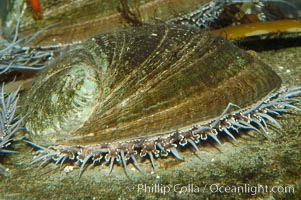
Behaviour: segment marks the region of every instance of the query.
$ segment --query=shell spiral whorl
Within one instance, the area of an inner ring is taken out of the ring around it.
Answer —
[[[24,99],[30,103],[24,111],[26,115],[26,129],[33,134],[33,141],[40,145],[52,146],[41,150],[37,161],[45,159],[53,159],[59,162],[63,157],[70,158],[70,154],[76,155],[78,160],[84,164],[90,159],[99,160],[103,157],[112,164],[115,159],[124,161],[131,158],[136,163],[134,156],[139,153],[141,157],[148,154],[152,162],[152,154],[157,155],[158,152],[171,151],[176,157],[180,158],[173,147],[187,142],[195,146],[200,137],[204,140],[208,135],[215,138],[219,131],[225,131],[229,136],[228,128],[223,129],[223,123],[230,127],[236,124],[231,117],[220,118],[218,123],[209,123],[210,127],[219,125],[212,134],[210,128],[201,128],[196,125],[215,118],[221,114],[229,103],[238,104],[242,109],[259,101],[281,85],[281,79],[268,66],[225,40],[211,35],[201,30],[184,26],[159,25],[124,29],[109,33],[102,34],[78,45],[51,64],[48,69],[41,74]],[[241,127],[252,129],[257,129],[249,124],[251,120],[257,126],[263,126],[261,119],[268,117],[263,111],[259,118],[253,114],[257,110],[247,109],[233,115],[234,119],[239,121]],[[274,110],[274,105],[260,105],[256,108]],[[50,151],[59,152],[57,156],[50,156]],[[274,97],[270,97],[265,102],[273,102]],[[279,96],[288,94],[284,90]],[[194,137],[194,142],[189,139]],[[287,96],[291,95],[290,91]]]
[[[31,105],[29,111],[31,111],[30,116],[39,123],[27,123],[26,128],[43,140],[55,141],[55,137],[64,137],[75,131],[82,126],[83,123],[88,120],[94,110],[96,105],[95,102],[99,97],[101,92],[99,89],[98,76],[91,56],[86,52],[78,50],[71,51],[78,56],[69,57],[69,55],[63,56],[59,59],[55,61],[54,65],[60,66],[56,67],[50,68],[48,72],[38,78],[36,84],[32,88],[33,95],[27,97]],[[58,80],[57,76],[61,76],[62,78]],[[50,91],[46,95],[45,91]],[[36,102],[33,104],[30,102]]]

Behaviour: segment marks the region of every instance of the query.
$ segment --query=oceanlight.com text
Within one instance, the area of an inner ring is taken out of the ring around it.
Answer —
[[[192,184],[183,185],[183,184],[168,185],[160,184],[138,184],[136,189],[138,193],[157,193],[166,194],[171,192],[182,193],[203,193],[207,192],[216,193],[246,193],[254,195],[261,193],[294,193],[296,189],[292,186],[284,185],[273,186],[261,185],[262,184],[255,185],[245,184],[231,185],[211,184],[207,184],[203,186]]]

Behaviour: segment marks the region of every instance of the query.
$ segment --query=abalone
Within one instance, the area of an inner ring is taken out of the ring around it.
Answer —
[[[212,35],[205,31],[187,26],[169,25],[147,25],[139,27],[128,28],[102,34],[74,46],[52,62],[46,70],[42,72],[26,95],[23,102],[27,103],[23,110],[26,130],[31,133],[33,144],[40,148],[33,162],[53,160],[57,163],[63,163],[67,158],[81,163],[81,172],[87,162],[110,162],[110,172],[115,161],[121,161],[126,170],[127,161],[131,161],[138,168],[137,156],[148,156],[154,167],[153,157],[172,155],[179,159],[183,159],[177,151],[178,146],[190,145],[197,151],[199,141],[210,139],[219,143],[219,134],[235,139],[234,134],[243,130],[253,130],[267,134],[267,120],[276,126],[280,126],[275,118],[290,109],[301,110],[293,105],[296,101],[292,97],[301,95],[301,88],[281,88],[281,79],[270,67],[226,40]],[[229,112],[231,105],[237,110]]]

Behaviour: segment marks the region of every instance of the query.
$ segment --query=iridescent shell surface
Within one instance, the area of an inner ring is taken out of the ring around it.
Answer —
[[[54,61],[38,78],[26,96],[24,102],[28,103],[25,110],[26,116],[26,128],[33,136],[33,141],[40,145],[87,145],[127,141],[137,138],[145,139],[154,138],[159,134],[167,133],[197,124],[216,117],[222,113],[229,103],[237,104],[242,108],[252,105],[272,91],[280,87],[281,80],[267,65],[225,40],[211,35],[201,30],[184,26],[157,25],[124,29],[99,35],[87,41],[73,47],[62,56]]]

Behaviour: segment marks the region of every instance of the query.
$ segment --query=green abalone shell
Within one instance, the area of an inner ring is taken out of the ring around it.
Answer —
[[[226,40],[212,35],[205,31],[185,26],[161,25],[149,25],[140,27],[129,28],[101,34],[73,47],[64,53],[61,57],[54,60],[46,70],[42,72],[26,95],[24,102],[28,103],[23,112],[26,113],[26,128],[33,136],[34,142],[41,145],[81,145],[127,141],[136,138],[152,138],[161,133],[166,133],[202,122],[218,116],[230,102],[238,105],[243,108],[254,104],[281,85],[281,80],[270,67]]]

